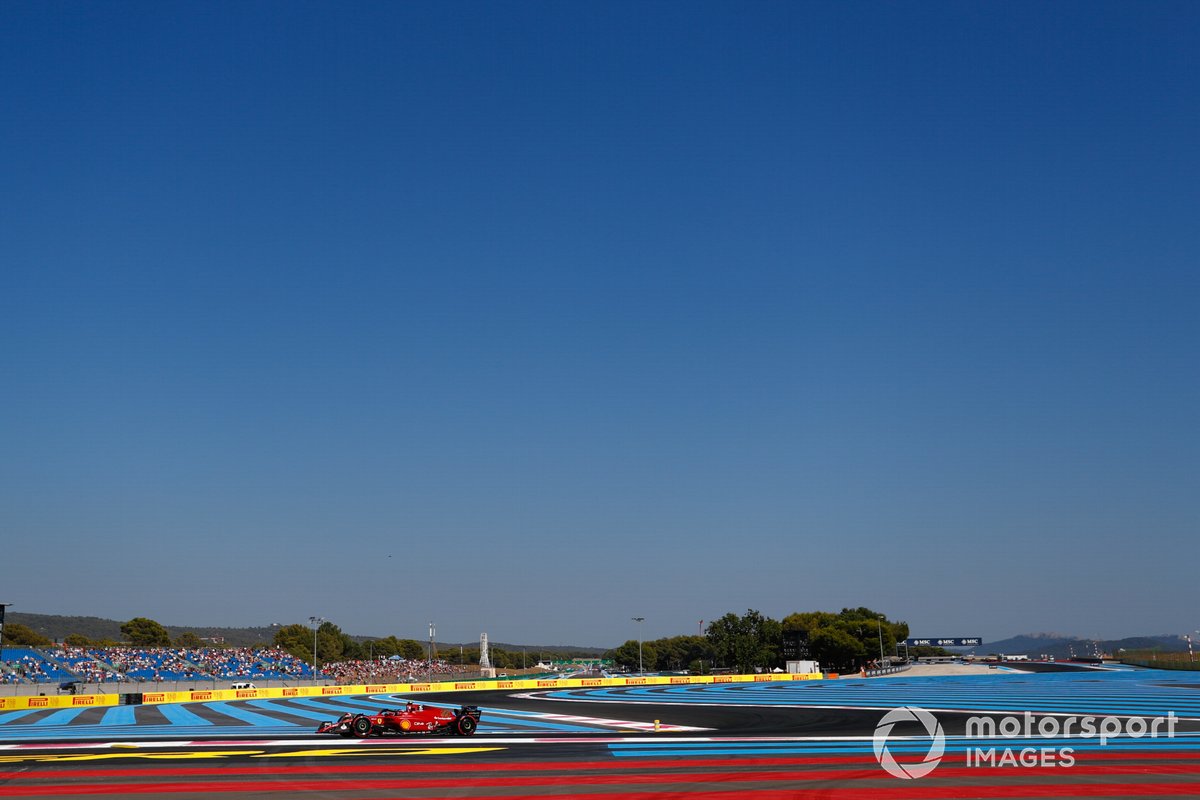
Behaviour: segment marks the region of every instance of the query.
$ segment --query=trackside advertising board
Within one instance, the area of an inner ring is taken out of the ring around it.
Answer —
[[[22,696],[0,697],[0,711],[19,709],[53,709],[114,706],[119,704],[119,694],[107,694],[105,695],[45,696]]]
[[[519,690],[563,688],[771,682],[822,679],[821,673],[807,673],[797,674],[775,673],[770,674],[700,676],[649,676],[614,678],[534,679],[427,682],[421,683],[312,686],[255,689],[142,692],[142,704],[155,704],[275,698],[312,697],[375,694],[415,694],[425,692],[442,692],[492,690]],[[0,710],[118,705],[119,694],[100,695],[0,697]]]

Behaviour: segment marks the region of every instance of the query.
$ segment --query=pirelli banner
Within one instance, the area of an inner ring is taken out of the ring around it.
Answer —
[[[611,678],[481,680],[390,684],[341,685],[248,689],[147,692],[141,694],[142,704],[180,703],[275,698],[386,694],[415,694],[429,692],[439,692],[636,686],[688,684],[712,684],[814,680],[823,678],[821,673],[765,673],[748,675],[684,676],[646,676]],[[121,697],[116,694],[101,695],[0,697],[0,710],[118,705]]]
[[[0,697],[0,711],[34,709],[53,709],[114,706],[119,704],[119,696],[115,694],[106,695],[20,696]]]

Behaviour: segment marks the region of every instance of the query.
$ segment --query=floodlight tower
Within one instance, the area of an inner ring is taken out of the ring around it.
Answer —
[[[318,671],[317,662],[317,635],[320,625],[326,622],[326,619],[316,616],[310,616],[309,621],[313,626],[314,635],[313,646],[313,662],[314,682],[317,678]]]
[[[11,603],[0,603],[0,662],[3,662],[3,629],[5,612],[6,608],[14,604]]]
[[[643,674],[642,639],[641,625],[639,624],[638,630],[639,638],[638,636],[639,658],[639,675]],[[646,619],[643,617],[633,617],[632,620],[639,623],[643,623]]]

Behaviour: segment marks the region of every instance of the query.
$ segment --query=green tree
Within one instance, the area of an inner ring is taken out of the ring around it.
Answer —
[[[273,643],[295,657],[312,665],[314,641],[314,633],[312,628],[301,624],[292,624],[277,629],[273,638]],[[340,661],[345,658],[347,640],[355,647],[359,647],[358,643],[352,641],[333,622],[323,621],[315,633],[317,658],[320,664]]]
[[[130,620],[123,624],[120,629],[122,634],[133,645],[143,647],[170,647],[170,637],[168,631],[159,623],[151,619],[139,617]]]
[[[427,657],[427,649],[421,642],[410,639],[399,640],[399,655],[406,659],[419,660]]]
[[[344,646],[343,634],[339,626],[329,621],[324,621],[317,630],[317,655],[320,663],[329,663],[343,660]]]
[[[861,641],[841,628],[832,626],[817,629],[809,635],[809,648],[812,656],[826,668],[842,670],[852,669],[865,656],[866,651]]]
[[[739,618],[732,611],[709,623],[706,633],[716,662],[725,667],[736,667],[739,663],[740,653],[746,649],[745,644],[740,641],[743,635]]]
[[[696,663],[697,668],[702,665],[698,662],[707,662],[711,666],[713,659],[712,647],[705,636],[688,636],[680,637],[682,648],[681,660],[689,670],[695,669],[691,664]]]
[[[782,624],[777,620],[760,615],[757,625],[757,635],[760,641],[761,651],[759,658],[759,664],[768,669],[772,667],[782,665],[781,655],[782,645]]]
[[[399,653],[399,640],[393,635],[378,639],[368,643],[367,647],[368,651],[368,656],[372,655],[376,658],[388,658]]]
[[[884,657],[894,655],[896,651],[896,643],[908,637],[908,624],[903,622],[890,622],[884,615],[865,606],[852,609],[846,608],[840,612],[832,626],[837,627],[856,638],[862,645],[865,658],[869,660],[879,657],[881,649]]]
[[[715,661],[743,673],[751,673],[756,667],[769,668],[775,661],[782,633],[781,624],[750,608],[742,617],[729,613],[711,623],[706,633]]]
[[[628,640],[610,652],[605,656],[612,660],[615,666],[625,671],[632,671],[638,669],[638,640]]]
[[[361,643],[348,634],[342,632],[340,636],[342,648],[341,660],[362,660],[367,658],[368,652],[368,648],[365,643]]]
[[[178,636],[175,641],[175,647],[195,649],[204,647],[205,643],[192,631],[186,631]]]
[[[311,629],[301,624],[291,624],[276,629],[273,639],[273,644],[282,649],[294,657],[311,664],[312,658],[313,637]]]
[[[426,655],[425,645],[415,640],[409,639],[398,639],[394,634],[368,642],[355,642],[344,645],[344,652],[347,658],[367,658],[372,656],[376,658],[383,657],[387,658],[396,655],[409,659],[423,659]],[[355,652],[354,656],[347,655]]]
[[[909,627],[906,622],[887,620],[885,616],[874,610],[866,607],[844,608],[837,614],[821,611],[794,613],[784,618],[783,627],[785,631],[802,633],[810,642],[817,631],[837,629],[858,641],[862,651],[861,655],[854,657],[859,660],[869,660],[873,654],[878,657],[881,640],[884,656],[895,655],[896,643],[909,637]],[[835,651],[845,658],[845,650],[834,647]],[[834,667],[835,663],[824,661],[825,666]],[[820,654],[814,651],[814,658],[821,658]],[[836,668],[845,668],[845,664]]]
[[[642,670],[647,672],[659,669],[659,655],[654,642],[645,641],[642,643],[641,664]]]
[[[51,645],[53,641],[23,624],[10,622],[3,629],[3,643],[14,646],[39,647]]]
[[[711,660],[712,656],[707,639],[701,636],[688,635],[659,639],[651,642],[656,652],[656,669],[661,670],[677,670],[690,669],[690,664],[704,660]]]
[[[521,654],[511,652],[502,648],[494,647],[489,647],[489,656],[493,667],[500,669],[515,669],[520,667],[521,661]]]
[[[639,640],[629,640],[605,655],[611,659],[616,666],[626,671],[636,671],[640,668],[646,671],[654,671],[659,663],[659,650],[654,641],[642,641],[639,655]]]
[[[64,645],[71,647],[90,647],[94,643],[87,637],[78,633],[72,633],[64,637]]]
[[[924,657],[945,656],[951,656],[956,655],[942,647],[932,646],[922,646],[911,647],[909,653],[910,658],[915,659]]]
[[[782,630],[788,632],[798,632],[809,636],[818,629],[825,627],[830,627],[836,623],[838,616],[828,612],[815,611],[811,612],[799,612],[788,615],[782,622]]]

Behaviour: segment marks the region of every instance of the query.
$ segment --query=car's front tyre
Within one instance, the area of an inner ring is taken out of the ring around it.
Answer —
[[[364,716],[358,716],[351,723],[351,732],[356,736],[360,738],[364,738],[370,735],[373,727],[370,719]]]

